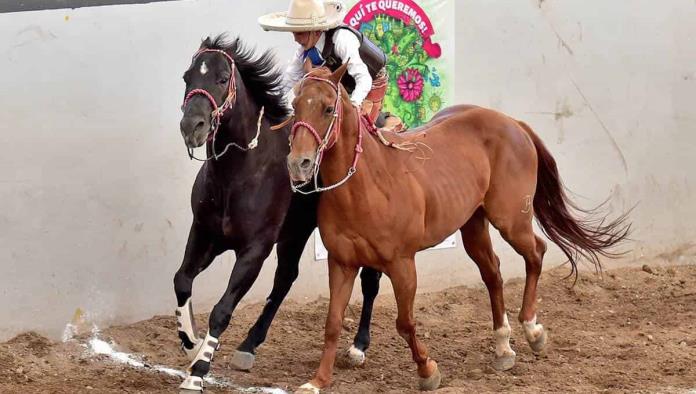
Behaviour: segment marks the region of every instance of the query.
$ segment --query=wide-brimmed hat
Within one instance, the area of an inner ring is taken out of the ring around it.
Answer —
[[[264,30],[301,32],[308,31],[323,31],[328,30],[337,26],[342,22],[346,11],[344,3],[339,0],[291,0],[289,8],[287,12],[277,12],[261,16],[258,20],[258,22]]]

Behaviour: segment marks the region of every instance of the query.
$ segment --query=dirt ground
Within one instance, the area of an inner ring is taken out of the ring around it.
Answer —
[[[517,353],[517,364],[508,372],[496,372],[489,366],[493,352],[492,326],[487,292],[482,288],[461,287],[417,296],[418,331],[443,373],[442,388],[436,393],[491,392],[626,392],[687,393],[696,391],[696,264],[666,267],[648,266],[605,271],[603,279],[584,272],[575,288],[570,280],[563,280],[568,268],[558,268],[544,273],[541,280],[539,321],[548,329],[549,346],[544,356],[533,356],[516,319],[521,300],[523,280],[510,280],[505,287],[506,302],[513,329],[512,347]],[[129,393],[176,392],[181,378],[122,364],[105,355],[95,355],[85,348],[90,336],[85,335],[64,343],[56,343],[33,333],[26,333],[0,345],[0,393]],[[242,392],[229,385],[281,388],[290,392],[312,376],[320,357],[327,300],[322,298],[308,304],[288,303],[283,305],[270,331],[268,341],[259,349],[255,368],[249,373],[230,370],[227,359],[260,312],[261,305],[251,305],[237,310],[230,327],[221,339],[222,349],[216,356],[211,374],[227,385],[207,385],[209,393]],[[356,369],[336,368],[334,384],[328,393],[416,393],[417,378],[409,350],[394,329],[395,305],[392,296],[379,297],[375,310],[372,341],[366,366]],[[117,350],[135,355],[148,365],[162,365],[181,370],[188,364],[178,350],[174,316],[156,316],[149,320],[104,330],[98,337],[114,343]],[[340,346],[347,348],[356,329],[360,306],[350,305]],[[199,326],[204,326],[206,316],[198,314]]]

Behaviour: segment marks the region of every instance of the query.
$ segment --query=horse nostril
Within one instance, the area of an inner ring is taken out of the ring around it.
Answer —
[[[305,171],[310,169],[312,165],[312,160],[306,158],[302,160],[300,164],[300,168]]]
[[[204,131],[206,123],[204,118],[201,116],[185,116],[180,123],[180,128],[183,134],[195,133]]]

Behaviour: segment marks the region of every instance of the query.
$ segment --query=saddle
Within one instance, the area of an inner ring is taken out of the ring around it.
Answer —
[[[387,131],[397,133],[404,131],[406,128],[401,119],[397,116],[388,112],[380,112],[375,122],[375,126],[381,131]]]

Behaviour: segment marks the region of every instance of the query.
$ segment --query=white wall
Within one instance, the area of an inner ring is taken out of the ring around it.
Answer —
[[[131,321],[171,311],[175,303],[171,279],[181,260],[191,216],[188,204],[190,188],[199,164],[188,161],[178,129],[180,103],[184,85],[180,78],[202,37],[227,30],[262,48],[273,47],[284,60],[290,53],[292,41],[288,34],[263,32],[254,22],[259,14],[286,8],[286,0],[251,2],[224,0],[201,0],[6,14],[0,14],[0,147],[0,290],[4,305],[0,310],[0,339],[31,328],[56,336],[78,306],[89,311],[100,324]],[[633,212],[635,252],[628,257],[652,256],[688,245],[696,235],[696,209],[691,201],[696,183],[693,154],[696,150],[696,4],[691,0],[608,2],[597,0],[456,0],[456,101],[491,106],[528,122],[542,136],[557,159],[563,178],[584,204],[593,205],[611,195],[610,207],[618,212],[640,203]],[[479,281],[478,274],[461,249],[427,252],[419,258],[420,284],[426,290]],[[196,304],[209,307],[222,293],[234,260],[228,253],[197,280],[194,290]],[[327,292],[325,263],[312,261],[313,248],[306,249],[299,280],[291,295],[300,299]],[[506,277],[523,273],[523,262],[506,246],[497,241]],[[275,261],[271,258],[247,300],[261,300],[269,290]],[[547,257],[547,265],[558,264],[561,260],[556,250]]]
[[[696,148],[696,26],[696,4],[692,1],[671,0],[659,3],[647,0],[624,2],[549,0],[502,2],[508,7],[492,7],[488,1],[469,1],[458,3],[457,13],[461,21],[457,32],[458,70],[457,94],[460,101],[487,104],[526,121],[542,136],[557,159],[561,173],[570,189],[589,199],[578,201],[591,205],[611,195],[611,208],[618,212],[639,203],[632,215],[637,253],[654,254],[693,242],[695,231],[696,206],[692,201],[696,178],[693,172]]]

